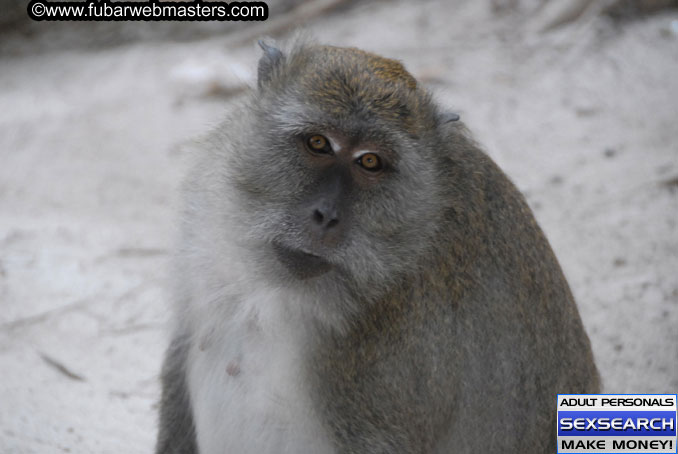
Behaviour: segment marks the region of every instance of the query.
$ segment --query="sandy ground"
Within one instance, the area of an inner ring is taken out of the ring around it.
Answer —
[[[187,165],[188,144],[218,122],[233,98],[210,94],[251,80],[258,54],[253,43],[233,48],[224,37],[214,36],[188,43],[139,41],[105,49],[7,53],[0,57],[0,372],[0,451],[4,453],[149,453],[154,445],[159,366],[166,341],[166,272],[174,228],[178,185]],[[467,2],[375,2],[316,18],[306,27],[321,41],[364,48],[403,60],[412,72],[423,79],[445,104],[457,110],[489,153],[525,192],[572,285],[608,392],[658,393],[678,391],[678,76],[678,12],[668,12],[617,26],[593,17],[544,34],[536,33],[530,15],[494,16],[485,2]]]

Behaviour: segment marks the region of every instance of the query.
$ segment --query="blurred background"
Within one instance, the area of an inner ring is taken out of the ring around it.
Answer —
[[[323,43],[359,47],[398,59],[434,93],[441,103],[460,113],[488,154],[506,171],[525,195],[556,251],[577,300],[608,393],[665,393],[678,391],[678,1],[663,0],[457,0],[404,1],[292,0],[269,1],[270,15],[266,22],[32,22],[26,17],[26,0],[0,0],[0,452],[5,453],[152,453],[155,435],[159,369],[167,338],[167,268],[176,221],[177,193],[193,142],[216,124],[254,82],[259,36],[285,40],[301,29]]]

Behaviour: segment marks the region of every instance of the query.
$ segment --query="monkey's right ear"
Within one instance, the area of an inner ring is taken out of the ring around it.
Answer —
[[[258,63],[258,87],[260,88],[268,83],[272,79],[274,71],[280,66],[281,66],[285,58],[282,52],[277,48],[270,45],[263,40],[259,40],[258,44],[264,52]]]
[[[460,120],[460,115],[456,113],[450,112],[445,112],[438,115],[438,120],[440,125],[447,124],[445,123],[455,122]]]

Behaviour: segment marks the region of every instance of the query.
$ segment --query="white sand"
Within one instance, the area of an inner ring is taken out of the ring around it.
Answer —
[[[253,44],[230,50],[214,37],[189,44],[141,42],[111,49],[0,57],[0,355],[0,450],[4,453],[149,453],[154,443],[159,366],[166,340],[167,298],[164,290],[178,186],[186,165],[184,144],[216,123],[229,104],[229,99],[199,95],[215,84],[229,84],[254,68],[258,55]],[[309,28],[321,41],[361,47],[403,60],[411,71],[425,80],[446,104],[456,109],[491,155],[526,194],[569,279],[594,348],[606,392],[660,393],[678,391],[678,35],[670,28],[678,13],[670,12],[614,28],[600,20],[578,22],[542,36],[530,31],[536,25],[522,16],[493,17],[485,2],[450,2],[377,2],[315,20]],[[57,369],[48,358],[65,366],[75,377]]]

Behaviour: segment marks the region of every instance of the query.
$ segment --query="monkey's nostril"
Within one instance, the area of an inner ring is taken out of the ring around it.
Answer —
[[[322,224],[324,220],[324,216],[323,215],[320,211],[316,209],[313,213],[313,218],[318,224]]]
[[[320,227],[324,229],[329,229],[335,227],[339,221],[333,212],[328,214],[319,209],[314,209],[312,217],[313,221]]]

